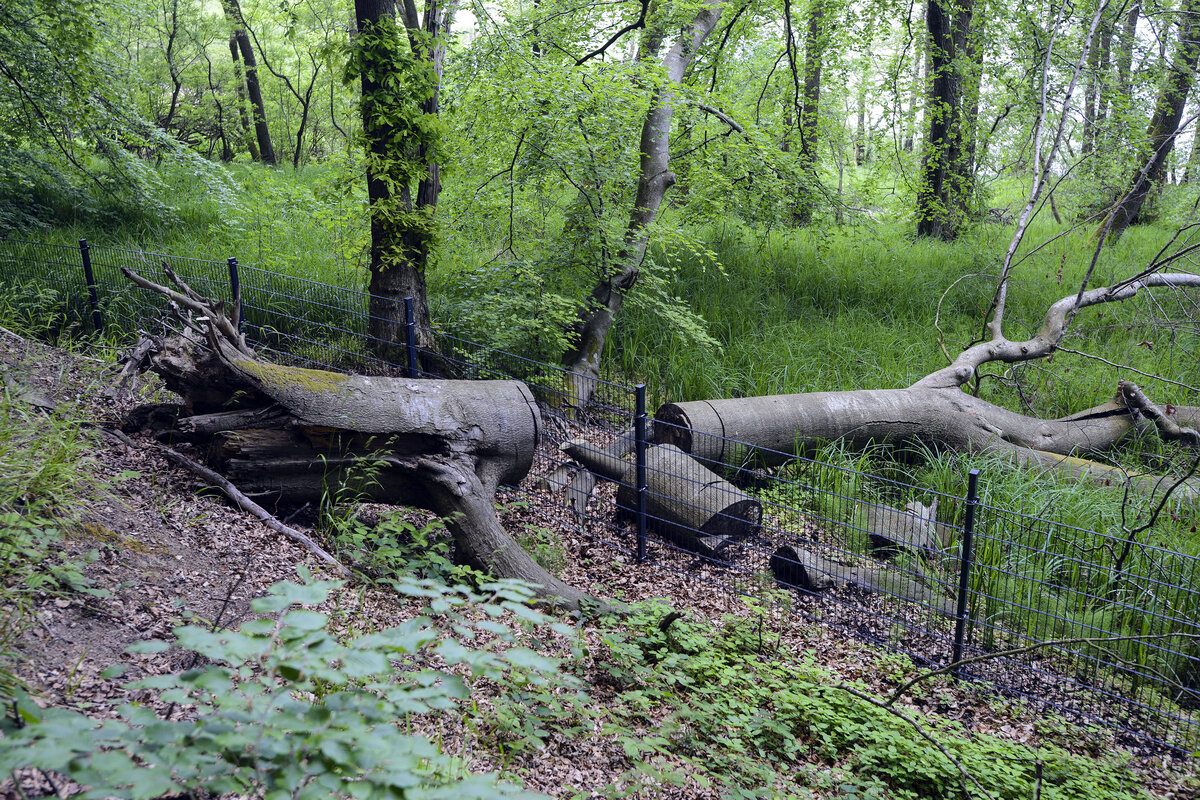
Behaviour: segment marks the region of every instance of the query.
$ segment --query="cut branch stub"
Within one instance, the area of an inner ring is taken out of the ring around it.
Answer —
[[[648,527],[686,548],[705,555],[714,555],[731,542],[753,535],[762,527],[762,504],[709,470],[675,446],[661,445],[647,449],[646,459]],[[617,502],[626,514],[637,510],[636,468],[634,464],[584,442],[574,441],[565,444],[562,449],[590,470],[618,483]]]

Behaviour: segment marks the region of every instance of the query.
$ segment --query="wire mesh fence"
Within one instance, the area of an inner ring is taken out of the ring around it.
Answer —
[[[252,345],[278,359],[302,365],[370,373],[462,379],[522,379],[542,406],[542,443],[523,491],[567,507],[595,544],[652,568],[673,570],[741,594],[790,603],[798,615],[908,655],[917,666],[937,669],[959,662],[955,674],[1118,732],[1129,740],[1193,752],[1200,729],[1200,559],[1127,532],[1096,532],[980,502],[971,480],[961,494],[949,494],[800,457],[790,448],[757,445],[700,429],[661,409],[651,431],[641,391],[614,380],[598,380],[589,403],[577,402],[572,375],[557,367],[419,326],[400,302],[390,308],[361,291],[293,277],[238,263],[204,261],[116,248],[61,246],[8,240],[0,243],[0,285],[10,309],[20,308],[48,334],[104,327],[110,335],[150,328],[171,317],[164,297],[133,287],[119,271],[127,267],[162,282],[166,266],[199,293],[231,304],[240,293],[243,331]],[[592,491],[596,474],[616,484],[616,493]],[[396,334],[385,342],[376,337],[381,330]]]

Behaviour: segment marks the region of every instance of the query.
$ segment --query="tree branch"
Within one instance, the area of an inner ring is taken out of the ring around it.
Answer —
[[[650,0],[641,0],[641,7],[639,15],[636,21],[622,28],[615,33],[603,44],[591,52],[576,60],[575,67],[580,66],[594,57],[605,54],[608,48],[629,32],[644,28]]]

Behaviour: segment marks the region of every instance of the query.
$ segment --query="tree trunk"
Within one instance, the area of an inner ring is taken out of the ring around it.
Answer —
[[[970,175],[966,171],[965,130],[963,108],[964,74],[968,67],[968,39],[971,29],[973,0],[951,3],[946,0],[930,0],[927,6],[927,23],[929,39],[931,89],[929,111],[929,124],[924,156],[923,179],[917,195],[917,234],[951,240],[956,238],[966,219],[970,194]]]
[[[1106,223],[1109,240],[1114,242],[1129,225],[1137,224],[1145,202],[1151,191],[1161,184],[1165,176],[1165,167],[1173,148],[1189,91],[1193,82],[1197,63],[1200,58],[1200,0],[1188,0],[1180,14],[1178,43],[1164,83],[1161,89],[1147,133],[1151,150],[1145,165],[1134,177],[1129,191],[1112,210]]]
[[[914,38],[913,55],[913,66],[909,91],[909,110],[904,122],[904,138],[902,147],[905,152],[912,153],[914,145],[915,133],[918,124],[919,109],[921,97],[925,94],[922,88],[922,67],[925,65],[928,45],[928,33],[925,29],[925,16],[918,11],[915,22],[920,23],[915,27],[920,33]],[[922,7],[917,5],[917,9]]]
[[[247,102],[244,69],[241,63],[236,35],[231,33],[229,40],[229,47],[234,67],[236,83],[237,104],[241,128],[241,138],[254,161],[259,161],[261,156],[256,139],[250,135],[250,117],[246,109]]]
[[[863,59],[863,66],[859,76],[859,84],[856,91],[856,119],[853,158],[855,167],[861,166],[869,161],[871,157],[870,149],[867,140],[867,95],[871,72],[871,59],[869,55]]]
[[[493,500],[500,483],[515,484],[526,476],[537,448],[542,419],[536,401],[525,385],[515,381],[442,381],[367,377],[283,366],[258,359],[237,330],[237,323],[177,281],[184,293],[174,292],[123,270],[137,285],[168,295],[177,305],[206,321],[204,331],[189,326],[144,350],[144,367],[158,373],[168,388],[182,396],[194,414],[175,423],[180,433],[207,448],[209,460],[244,492],[287,504],[341,497],[420,506],[443,516],[464,560],[498,577],[528,581],[553,602],[577,609],[586,596],[546,572],[499,526]]]
[[[648,245],[648,228],[654,221],[667,191],[676,181],[676,175],[670,171],[670,133],[674,111],[674,88],[680,85],[697,52],[720,18],[723,0],[709,0],[708,4],[699,11],[661,60],[666,79],[655,92],[641,130],[639,176],[637,191],[615,273],[603,277],[595,286],[572,331],[575,344],[565,357],[564,363],[569,372],[566,402],[579,409],[589,402],[599,380],[601,359],[608,332],[628,293],[637,281],[639,269]],[[658,49],[652,46],[643,52],[643,57],[651,57]]]
[[[798,114],[798,130],[800,142],[799,160],[802,171],[815,180],[819,134],[822,59],[824,40],[824,0],[811,0],[805,36],[805,52],[803,72],[803,101]],[[816,196],[811,190],[804,190],[801,194],[794,217],[796,224],[806,224],[811,223]]]
[[[419,348],[425,352],[436,351],[428,306],[425,272],[429,260],[435,231],[434,215],[441,187],[439,165],[435,159],[438,135],[431,126],[396,127],[395,120],[437,116],[444,55],[443,39],[453,9],[435,0],[428,1],[423,19],[418,19],[415,4],[406,3],[402,23],[397,24],[395,0],[355,0],[357,33],[353,40],[361,61],[357,66],[361,82],[363,127],[367,142],[367,184],[371,218],[369,333],[380,356],[399,362],[404,353],[397,343],[403,341],[404,298],[413,297]],[[387,85],[385,73],[394,63],[411,63],[407,92],[398,92]]]
[[[863,390],[671,403],[657,410],[653,441],[676,446],[710,468],[737,470],[776,465],[791,459],[796,452],[836,439],[858,446],[879,442],[914,443],[1013,456],[1020,464],[1038,464],[1119,486],[1126,483],[1121,470],[1074,457],[1078,451],[1099,452],[1109,449],[1150,419],[1165,438],[1182,438],[1194,444],[1200,434],[1179,434],[1179,426],[1200,427],[1200,408],[1177,408],[1162,412],[1148,402],[1134,384],[1122,383],[1114,402],[1059,419],[1042,420],[1015,413],[960,391],[981,365],[992,362],[1017,363],[1046,357],[1055,351],[1078,309],[1125,300],[1155,287],[1200,288],[1200,275],[1154,273],[1135,280],[1064,297],[1049,309],[1036,336],[1024,341],[1011,341],[1001,335],[997,323],[993,339],[968,347],[952,364],[903,389]],[[1197,498],[1197,487],[1190,483],[1183,493]],[[1134,483],[1152,487],[1155,479],[1148,477]]]
[[[266,118],[265,106],[258,77],[256,59],[244,22],[238,0],[223,0],[224,15],[233,27],[233,40],[240,54],[244,72],[245,87],[252,107],[254,129],[261,162],[273,166],[278,163],[271,140]]]
[[[1136,30],[1141,8],[1140,2],[1135,1],[1129,7],[1123,22],[1115,63],[1117,74],[1117,89],[1122,99],[1127,102],[1132,92],[1131,74],[1134,44],[1136,40]]]
[[[660,445],[646,450],[646,504],[649,528],[687,549],[708,556],[715,556],[729,544],[755,534],[761,529],[762,504],[718,476],[674,445]],[[617,505],[628,515],[637,511],[638,503],[635,464],[581,441],[571,441],[561,448],[590,471],[618,484]]]

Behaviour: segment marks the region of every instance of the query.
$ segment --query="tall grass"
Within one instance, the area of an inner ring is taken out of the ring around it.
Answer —
[[[855,514],[858,501],[901,507],[910,500],[940,496],[939,521],[961,527],[964,523],[967,474],[974,467],[981,471],[968,599],[968,643],[987,652],[1059,639],[1117,640],[1070,643],[1038,655],[1053,660],[1051,670],[1144,707],[1141,713],[1164,715],[1159,730],[1191,730],[1193,710],[1200,702],[1200,644],[1192,638],[1200,634],[1200,516],[1192,506],[1168,503],[1149,529],[1138,532],[1156,498],[1126,498],[1121,492],[1042,471],[1019,468],[1005,459],[926,450],[917,454],[879,446],[864,453],[834,442],[815,452],[816,462],[797,461],[779,474],[789,483],[773,483],[761,492],[764,500],[807,514],[823,543],[843,552],[869,553],[864,532]],[[923,568],[947,584],[957,584],[960,552],[953,546],[942,560],[924,559]],[[1180,742],[1190,750],[1197,742]]]
[[[653,316],[627,307],[615,326],[611,354],[625,374],[649,379],[662,399],[679,400],[775,393],[902,387],[947,363],[945,352],[953,355],[980,334],[1010,232],[1009,228],[982,224],[955,243],[912,239],[906,226],[895,225],[799,231],[760,236],[731,225],[708,233],[709,240],[723,271],[682,253],[670,291],[705,319],[720,348],[684,345]],[[1084,311],[1065,345],[1186,382],[1196,376],[1196,337],[1193,329],[1164,330],[1162,318],[1148,302],[1136,301],[1125,306]],[[985,380],[980,392],[987,398],[1019,408],[1028,400],[1037,413],[1061,414],[1104,402],[1112,396],[1118,379],[1131,373],[1094,361],[1060,353],[1049,370],[1042,364],[996,371],[1005,381]],[[1012,339],[1034,334],[1050,303],[1077,291],[1091,255],[1086,231],[1064,236],[1020,265],[1009,301],[1006,331]],[[1166,234],[1165,229],[1137,228],[1106,250],[1093,285],[1113,280],[1152,258]],[[1190,394],[1148,381],[1155,392],[1175,402],[1187,402]],[[1057,229],[1038,225],[1027,238],[1033,244],[1047,240]]]

